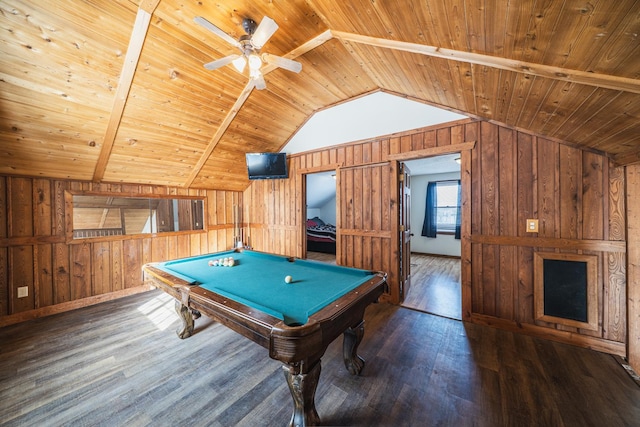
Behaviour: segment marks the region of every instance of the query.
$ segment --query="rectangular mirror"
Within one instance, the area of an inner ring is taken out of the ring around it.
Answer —
[[[72,198],[73,222],[73,239],[79,239],[123,235],[148,234],[153,233],[204,230],[204,204],[202,199],[129,197],[97,195],[82,195],[74,194]]]

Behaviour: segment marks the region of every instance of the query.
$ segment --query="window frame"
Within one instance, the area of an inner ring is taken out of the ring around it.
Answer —
[[[449,208],[458,209],[462,207],[457,205],[457,195],[461,186],[458,179],[448,179],[446,180],[434,181],[436,184],[436,194],[438,191],[438,187],[442,184],[443,187],[447,184],[446,186],[455,187],[455,195],[456,205],[452,206],[439,206],[439,204],[435,207],[436,211],[436,218],[438,218],[438,210],[441,208]],[[456,225],[454,220],[453,227],[446,227],[446,229],[441,229],[440,223],[436,223],[436,234],[445,235],[455,235],[455,229]],[[439,198],[436,196],[436,201]]]

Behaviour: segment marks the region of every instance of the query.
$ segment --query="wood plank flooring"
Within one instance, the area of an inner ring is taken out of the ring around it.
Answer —
[[[432,256],[421,254],[411,253],[411,283],[408,294],[402,304],[405,307],[458,320],[462,319],[460,272],[460,259],[455,258]]]
[[[196,334],[182,341],[174,333],[178,323],[171,299],[158,290],[0,329],[0,426],[275,426],[288,424],[293,405],[279,362],[269,359],[265,349],[205,317],[196,321]],[[322,372],[316,398],[317,407],[324,425],[362,426],[637,426],[640,420],[640,388],[612,356],[436,316],[382,303],[369,306],[366,315],[366,333],[359,353],[368,361],[361,376],[349,376],[341,360],[341,339],[331,344],[322,360]]]
[[[314,252],[308,251],[307,254],[307,259],[324,262],[334,264],[336,264],[336,255],[334,254],[330,254],[318,252]]]

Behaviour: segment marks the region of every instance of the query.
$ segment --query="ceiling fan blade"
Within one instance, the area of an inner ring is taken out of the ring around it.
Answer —
[[[209,30],[233,46],[240,48],[240,43],[216,26],[204,18],[199,16],[194,18],[194,22],[200,25]]]
[[[302,64],[299,62],[282,57],[266,53],[262,54],[262,58],[266,63],[273,64],[277,66],[296,73],[300,72],[302,68]]]
[[[251,37],[251,44],[257,49],[262,48],[272,36],[279,27],[277,23],[272,19],[266,16],[265,16],[260,23],[255,31]]]
[[[223,58],[204,64],[204,67],[209,70],[214,70],[222,67],[231,63],[236,59],[240,57],[240,55],[233,54]]]
[[[263,73],[259,73],[258,75],[252,78],[255,88],[259,90],[262,90],[266,88],[266,83],[262,74]]]

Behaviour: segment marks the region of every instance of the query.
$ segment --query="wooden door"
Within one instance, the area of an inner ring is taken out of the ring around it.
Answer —
[[[411,220],[411,204],[410,171],[406,164],[401,163],[400,167],[399,184],[399,198],[400,202],[399,211],[399,234],[400,232],[399,240],[400,246],[399,251],[400,273],[399,279],[400,289],[400,299],[404,300],[409,290],[411,282]]]

